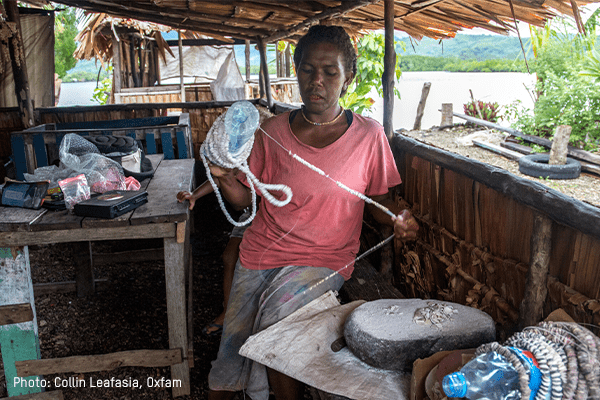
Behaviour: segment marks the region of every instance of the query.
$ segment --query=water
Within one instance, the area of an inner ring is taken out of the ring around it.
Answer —
[[[432,82],[421,124],[422,129],[441,125],[441,103],[452,103],[454,112],[463,113],[463,104],[470,102],[470,88],[475,98],[487,102],[497,102],[501,105],[507,105],[516,100],[521,100],[525,107],[533,108],[533,101],[524,86],[532,88],[535,81],[535,76],[524,73],[477,73],[443,72],[404,72],[400,80],[396,85],[401,94],[401,100],[395,99],[393,124],[395,129],[401,128],[412,129],[416,117],[416,113],[424,82]],[[96,86],[96,82],[62,83],[59,106],[80,105],[98,105],[90,99]],[[373,107],[372,117],[381,122],[383,121],[383,101],[375,95],[375,103]],[[455,117],[454,122],[465,122]],[[500,123],[506,126],[506,121]]]
[[[62,83],[58,106],[79,106],[98,105],[98,103],[92,100],[92,96],[96,87],[96,81],[90,82],[82,82]]]
[[[521,100],[522,104],[529,108],[533,108],[533,101],[524,85],[532,89],[536,76],[525,73],[509,73],[505,72],[489,73],[471,73],[432,71],[428,72],[404,72],[396,86],[400,90],[401,100],[395,99],[393,124],[395,130],[401,128],[412,129],[415,121],[417,109],[424,82],[432,82],[421,124],[423,129],[441,125],[441,103],[452,103],[454,112],[464,114],[463,104],[471,101],[469,89],[471,89],[476,100],[481,100],[487,102],[498,102],[501,106],[509,104],[516,100]],[[383,101],[377,96],[373,109],[372,117],[381,122],[383,121]],[[454,123],[465,122],[464,120],[454,117]],[[505,121],[500,124],[506,125]]]

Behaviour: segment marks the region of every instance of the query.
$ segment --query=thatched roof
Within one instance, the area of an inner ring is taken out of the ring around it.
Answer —
[[[114,17],[103,13],[89,13],[84,21],[82,30],[80,31],[75,39],[79,44],[73,55],[75,59],[98,59],[102,62],[109,61],[113,56],[112,36],[118,36],[122,40],[127,40],[129,35],[135,35],[142,38],[146,38],[156,42],[160,55],[165,62],[165,52],[169,52],[173,56],[174,56],[166,41],[163,38],[161,33],[171,31],[172,28],[164,25],[141,21],[135,19]],[[196,32],[188,31],[182,31],[182,38],[187,39],[196,39],[204,37]]]
[[[366,31],[384,29],[384,0],[325,1],[235,0],[211,1],[175,0],[56,0],[53,2],[120,17],[136,19],[201,33],[213,37],[226,37],[255,40],[259,37],[268,42],[283,39],[294,40],[305,32],[310,26],[320,23],[342,25],[351,33],[359,34]],[[600,1],[576,0],[395,0],[395,29],[403,31],[418,39],[423,37],[442,38],[454,37],[458,31],[479,27],[497,33],[506,34],[515,29],[514,19],[541,26],[545,20],[559,14],[578,15],[578,8],[588,3]]]

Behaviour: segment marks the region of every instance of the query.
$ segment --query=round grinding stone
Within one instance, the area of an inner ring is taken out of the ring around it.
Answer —
[[[495,322],[489,315],[477,309],[446,301],[413,299],[383,299],[365,303],[354,310],[345,321],[344,334],[347,345],[356,357],[373,367],[392,370],[410,370],[414,361],[418,358],[427,357],[439,351],[471,348],[496,340]]]

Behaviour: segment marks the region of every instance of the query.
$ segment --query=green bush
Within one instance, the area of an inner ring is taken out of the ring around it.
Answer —
[[[565,22],[556,29],[545,29],[551,34],[545,34],[543,40],[536,41],[536,58],[532,65],[538,77],[535,89],[537,97],[533,110],[518,109],[518,103],[507,110],[506,116],[512,123],[512,127],[528,134],[551,138],[559,125],[571,125],[570,144],[590,150],[597,148],[600,137],[600,84],[594,75],[594,52],[596,36],[596,19],[595,14],[586,22],[586,35],[569,33],[569,23]]]
[[[340,105],[353,111],[360,114],[365,110],[369,110],[374,103],[374,101],[369,95],[372,89],[376,90],[380,97],[383,97],[383,91],[381,81],[384,69],[384,46],[385,40],[384,35],[372,33],[362,37],[358,43],[357,75],[348,90],[344,97],[340,99]],[[398,55],[394,72],[396,81],[401,77],[401,70]],[[400,94],[398,88],[394,86],[394,95],[400,98]]]
[[[404,71],[438,71],[461,72],[527,72],[525,64],[523,60],[498,59],[491,59],[478,61],[474,59],[468,60],[463,60],[457,57],[435,57],[415,55],[405,55],[400,61],[400,68]]]

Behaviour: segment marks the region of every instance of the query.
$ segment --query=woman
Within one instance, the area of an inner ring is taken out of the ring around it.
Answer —
[[[341,27],[315,26],[298,42],[294,56],[300,92],[304,105],[301,110],[276,116],[265,122],[257,133],[253,149],[248,161],[251,170],[262,182],[286,184],[294,191],[291,203],[279,208],[263,200],[251,227],[246,231],[240,247],[240,256],[236,269],[219,352],[209,375],[209,399],[231,399],[235,391],[244,390],[252,400],[267,400],[270,386],[278,399],[299,399],[303,397],[301,384],[291,378],[237,355],[240,347],[250,335],[275,323],[329,290],[338,290],[352,272],[352,265],[358,249],[365,202],[290,157],[288,150],[329,174],[332,178],[370,197],[396,213],[400,211],[388,196],[388,189],[401,183],[388,142],[381,126],[376,122],[342,109],[338,102],[356,75],[356,54],[350,38]],[[247,207],[252,201],[245,177],[212,165],[211,171],[227,200],[238,208]],[[415,238],[418,225],[407,210],[394,219],[375,207],[366,207],[379,222],[393,226],[397,239]]]

